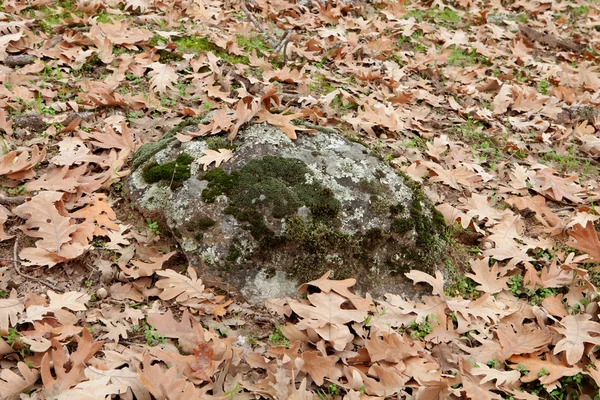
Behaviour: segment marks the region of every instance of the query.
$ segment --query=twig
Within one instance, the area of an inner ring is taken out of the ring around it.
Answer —
[[[36,57],[31,55],[25,55],[15,55],[9,56],[4,60],[4,64],[9,67],[22,66],[33,63],[36,59]]]
[[[292,31],[290,28],[284,37],[280,42],[275,48],[273,51],[276,53],[280,51],[282,48],[283,47],[287,45],[287,43],[291,37],[292,33]]]
[[[26,202],[27,201],[27,197],[23,196],[16,196],[14,197],[0,197],[0,205],[13,206],[22,204]]]
[[[264,34],[266,39],[270,42],[271,47],[275,47],[277,43],[277,39],[276,41],[269,33],[268,34],[262,26],[250,12],[246,6],[246,5],[245,1],[241,5],[241,9],[250,20],[260,32]]]
[[[560,48],[564,50],[580,53],[585,47],[584,45],[578,44],[571,41],[567,41],[557,38],[552,35],[539,32],[525,25],[521,24],[520,23],[519,28],[520,32],[530,40],[535,41],[551,47],[556,47]]]
[[[64,292],[64,290],[46,281],[30,275],[23,273],[20,268],[17,254],[18,246],[18,238],[15,238],[15,243],[13,251],[13,264],[16,271],[19,276],[32,280],[44,285],[53,290],[57,292]]]

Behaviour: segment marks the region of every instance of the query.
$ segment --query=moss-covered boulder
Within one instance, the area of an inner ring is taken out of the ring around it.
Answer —
[[[192,265],[196,266],[207,280],[224,282],[226,288],[238,290],[250,300],[286,295],[294,292],[296,284],[317,278],[330,269],[336,278],[356,277],[361,290],[380,295],[387,292],[411,294],[416,290],[403,274],[413,268],[432,273],[443,259],[445,251],[444,221],[417,185],[371,154],[368,148],[333,134],[304,135],[292,142],[279,129],[266,125],[254,125],[240,132],[233,145],[234,157],[219,167],[203,171],[198,161],[204,150],[230,145],[221,138],[197,139],[187,143],[167,139],[150,154],[146,148],[128,181],[130,192],[141,211],[169,228],[177,239]]]

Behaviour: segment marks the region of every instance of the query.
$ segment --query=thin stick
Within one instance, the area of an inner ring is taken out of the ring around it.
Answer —
[[[241,5],[241,9],[260,32],[264,34],[266,38],[270,43],[271,47],[275,47],[277,42],[269,33],[267,33],[260,23],[258,21],[250,12],[247,8],[245,3],[244,1]]]
[[[287,61],[287,46],[291,37],[292,33],[291,29],[283,40],[284,44],[283,45],[283,57],[284,55],[283,62],[284,66],[286,65]]]
[[[286,45],[290,38],[291,38],[292,31],[290,28],[282,40],[280,42],[275,48],[273,51],[276,53],[280,51],[284,45]]]
[[[64,289],[59,288],[56,286],[46,281],[30,275],[26,274],[22,272],[19,265],[19,261],[17,257],[18,243],[18,238],[15,238],[15,243],[13,253],[13,264],[17,274],[24,278],[32,280],[44,285],[53,290],[59,292],[64,292]]]

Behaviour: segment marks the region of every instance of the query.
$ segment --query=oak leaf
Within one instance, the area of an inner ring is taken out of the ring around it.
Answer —
[[[96,354],[105,342],[93,342],[93,339],[88,329],[84,329],[81,337],[76,336],[77,348],[69,357],[62,346],[56,339],[52,338],[52,349],[43,356],[41,363],[41,377],[46,391],[55,395],[80,383],[85,377],[83,372],[89,359]],[[51,359],[54,371],[54,377],[51,372]]]
[[[271,113],[265,109],[261,109],[256,115],[258,118],[258,122],[266,122],[270,124],[275,126],[281,130],[291,139],[297,139],[296,131],[305,131],[311,133],[315,131],[307,128],[302,128],[292,124],[291,123],[292,120],[302,117],[304,115],[300,113],[286,115],[282,114],[275,114]]]
[[[433,294],[445,299],[444,288],[444,279],[442,274],[439,270],[435,272],[435,278],[428,274],[421,271],[413,270],[403,275],[414,281],[414,283],[425,282],[429,284],[433,287]]]
[[[296,301],[292,301],[290,305],[293,311],[304,319],[299,325],[314,328],[320,328],[329,324],[345,324],[349,322],[362,322],[367,315],[366,311],[347,309],[342,309],[341,305],[348,300],[334,292],[320,293],[309,294],[308,298],[311,304],[306,304]]]
[[[63,193],[50,191],[40,193],[27,202],[15,208],[14,211],[16,215],[26,220],[25,226],[23,230],[28,236],[37,237],[43,239],[36,242],[37,248],[57,253],[64,244],[72,241],[71,236],[77,229],[77,225],[71,223],[71,218],[65,214],[62,204],[62,199]]]
[[[138,372],[130,368],[125,368],[106,370],[101,370],[90,366],[83,371],[88,379],[93,380],[106,379],[106,384],[110,383],[119,385],[119,386],[132,389],[131,390],[134,394],[136,399],[143,400],[151,400],[151,397],[149,393],[139,381],[138,376]]]
[[[507,284],[509,280],[509,277],[505,276],[506,271],[499,270],[499,266],[497,262],[489,269],[489,258],[487,257],[482,259],[472,260],[470,262],[473,273],[467,273],[466,276],[472,279],[479,284],[475,289],[492,294],[508,289]]]
[[[203,170],[206,171],[211,163],[215,162],[215,167],[217,168],[224,162],[226,162],[233,157],[233,152],[228,149],[219,149],[217,150],[205,149],[201,151],[205,154],[205,155],[198,159],[198,163],[203,164]]]
[[[45,147],[40,153],[38,146],[34,146],[30,154],[28,150],[18,151],[12,151],[5,155],[0,161],[0,175],[3,175],[11,179],[28,179],[33,178],[35,174],[32,168],[46,157],[46,151]]]
[[[205,342],[204,330],[190,314],[186,308],[181,317],[180,323],[174,318],[171,309],[164,314],[154,313],[149,314],[147,318],[148,323],[152,325],[158,333],[165,335],[165,337],[178,339],[180,346],[185,353],[191,353],[197,348],[199,344]]]
[[[531,178],[532,189],[550,199],[559,202],[563,201],[564,198],[574,203],[580,203],[582,199],[574,195],[583,192],[584,190],[581,186],[572,183],[579,181],[579,177],[575,176],[571,176],[564,178],[554,175],[554,171],[549,168],[544,168],[544,169],[537,171],[535,176]]]
[[[177,82],[178,76],[174,69],[167,64],[163,64],[159,62],[154,62],[148,66],[153,70],[148,73],[150,77],[150,82],[151,88],[156,90],[160,93],[164,93],[167,92],[167,89],[175,90],[176,89],[174,85]]]
[[[333,271],[328,271],[320,278],[301,285],[298,289],[299,294],[308,292],[308,286],[314,286],[319,288],[322,292],[327,293],[333,291],[340,295],[345,297],[353,303],[357,310],[368,311],[372,306],[372,302],[370,298],[364,298],[353,293],[348,289],[356,284],[356,279],[352,278],[341,280],[334,280],[328,279],[332,272]]]
[[[324,382],[324,378],[326,377],[335,382],[340,378],[342,374],[340,369],[336,364],[339,358],[335,356],[321,356],[319,352],[315,351],[304,351],[301,356],[304,361],[304,365],[302,366],[301,370],[309,374],[314,381],[318,386],[322,386]]]
[[[164,368],[159,364],[152,365],[152,359],[149,355],[145,355],[143,362],[143,368],[139,374],[139,380],[148,392],[158,399],[172,400],[199,399],[203,398],[203,392],[195,387],[193,383],[181,375],[177,368]]]
[[[147,263],[140,261],[136,260],[132,260],[131,262],[135,268],[130,268],[123,265],[119,264],[119,267],[128,275],[134,278],[138,278],[142,277],[151,276],[158,270],[162,269],[164,263],[174,255],[177,251],[172,251],[162,256],[156,257],[149,257],[151,263]]]
[[[559,354],[564,351],[568,364],[573,365],[579,362],[584,352],[585,343],[591,343],[596,345],[600,345],[600,336],[592,336],[591,333],[600,335],[600,323],[591,321],[591,315],[587,314],[579,314],[577,315],[570,315],[562,319],[560,323],[564,328],[557,327],[553,329],[564,336],[555,346],[554,350],[554,354]]]
[[[585,228],[584,228],[579,224],[575,226],[573,230],[569,232],[569,235],[572,240],[566,243],[569,246],[588,254],[591,259],[590,262],[600,262],[600,245],[599,234],[595,231],[593,223],[588,222]]]
[[[0,374],[0,398],[4,400],[15,400],[19,399],[21,394],[32,388],[38,379],[39,375],[38,371],[35,369],[30,369],[25,362],[19,362],[17,365],[20,375],[7,368],[3,368]]]
[[[530,355],[528,356],[512,356],[508,361],[515,364],[509,365],[515,369],[524,369],[528,371],[528,374],[522,376],[520,380],[524,383],[527,383],[539,380],[542,385],[549,385],[564,377],[573,376],[581,372],[581,368],[575,366],[571,367],[564,365],[564,362],[558,363],[552,360],[543,360],[534,355]]]
[[[12,215],[12,212],[5,207],[1,205],[0,206],[0,241],[4,241],[10,239],[14,237],[14,235],[10,235],[5,232],[4,227],[5,222],[9,219],[7,218]]]
[[[496,332],[502,348],[499,358],[500,363],[513,355],[536,353],[543,349],[552,342],[552,335],[548,332],[536,327],[527,327],[523,325],[509,324],[500,324]]]
[[[7,332],[9,328],[15,326],[17,323],[19,314],[24,311],[24,305],[23,298],[16,298],[16,291],[13,290],[10,298],[0,299],[0,331]]]
[[[159,280],[155,286],[163,290],[159,297],[164,300],[168,300],[175,299],[175,301],[179,302],[191,299],[207,300],[214,296],[210,293],[205,291],[205,287],[202,282],[202,280],[197,277],[197,273],[193,267],[188,269],[189,278],[172,270],[157,271],[156,274],[166,279]]]

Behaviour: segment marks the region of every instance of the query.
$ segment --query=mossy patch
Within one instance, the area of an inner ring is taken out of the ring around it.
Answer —
[[[300,207],[306,206],[311,212],[312,217],[316,219],[334,219],[341,210],[341,204],[334,196],[332,191],[318,184],[306,184],[306,175],[311,172],[303,161],[297,159],[272,156],[266,156],[259,160],[252,160],[240,169],[229,174],[221,169],[215,169],[201,176],[201,179],[209,181],[207,187],[202,193],[202,197],[205,202],[214,202],[217,196],[224,194],[230,198],[231,202],[228,208],[231,214],[239,214],[249,220],[256,220],[251,211],[269,207],[274,218],[282,218],[295,214]]]
[[[359,183],[361,189],[370,194],[370,206],[374,212],[380,215],[386,215],[390,212],[391,202],[386,196],[388,189],[381,183],[377,180],[373,179],[374,180],[361,180]]]
[[[190,166],[194,159],[193,157],[185,153],[182,153],[173,161],[160,165],[156,162],[152,162],[145,165],[143,171],[142,176],[147,183],[165,182],[173,189],[175,189],[182,186],[183,182],[191,177]]]
[[[233,64],[239,63],[248,64],[248,58],[245,56],[241,56],[231,55],[211,41],[207,37],[193,36],[184,36],[173,41],[177,46],[178,50],[189,53],[202,53],[211,52],[216,55],[216,56]]]
[[[306,177],[312,174],[304,162],[298,159],[266,156],[261,159],[252,160],[239,169],[230,173],[218,168],[202,174],[198,178],[209,182],[202,193],[202,199],[208,203],[215,202],[218,196],[226,195],[229,200],[224,212],[235,217],[259,244],[252,254],[244,254],[243,260],[263,260],[267,265],[274,260],[275,254],[294,254],[292,263],[285,268],[286,272],[300,281],[315,279],[329,269],[334,270],[338,279],[347,276],[369,276],[371,267],[380,262],[375,254],[390,254],[385,264],[392,277],[428,264],[434,267],[443,242],[444,219],[435,211],[418,184],[405,176],[406,182],[413,194],[411,204],[392,204],[388,199],[388,188],[377,179],[360,181],[361,190],[371,195],[371,200],[381,201],[379,213],[393,218],[389,229],[374,228],[361,233],[347,234],[340,230],[341,222],[338,218],[341,211],[341,205],[330,190],[318,184],[306,184]],[[225,261],[223,267],[226,271],[241,267],[235,265],[240,259],[240,250],[234,246],[230,248],[231,258]],[[280,223],[272,220],[284,220],[283,232],[275,234],[272,228]],[[304,208],[311,212],[301,216],[299,209]],[[382,171],[376,175],[381,180]]]
[[[201,216],[193,220],[186,222],[184,226],[186,230],[193,232],[194,231],[203,231],[208,229],[215,225],[216,225],[216,221],[208,217]]]
[[[157,142],[145,143],[136,151],[132,164],[132,169],[135,170],[146,162],[154,155],[168,146],[170,142],[176,139],[176,135],[189,127],[196,126],[201,123],[205,122],[206,118],[204,117],[195,117],[186,119],[170,130]]]

